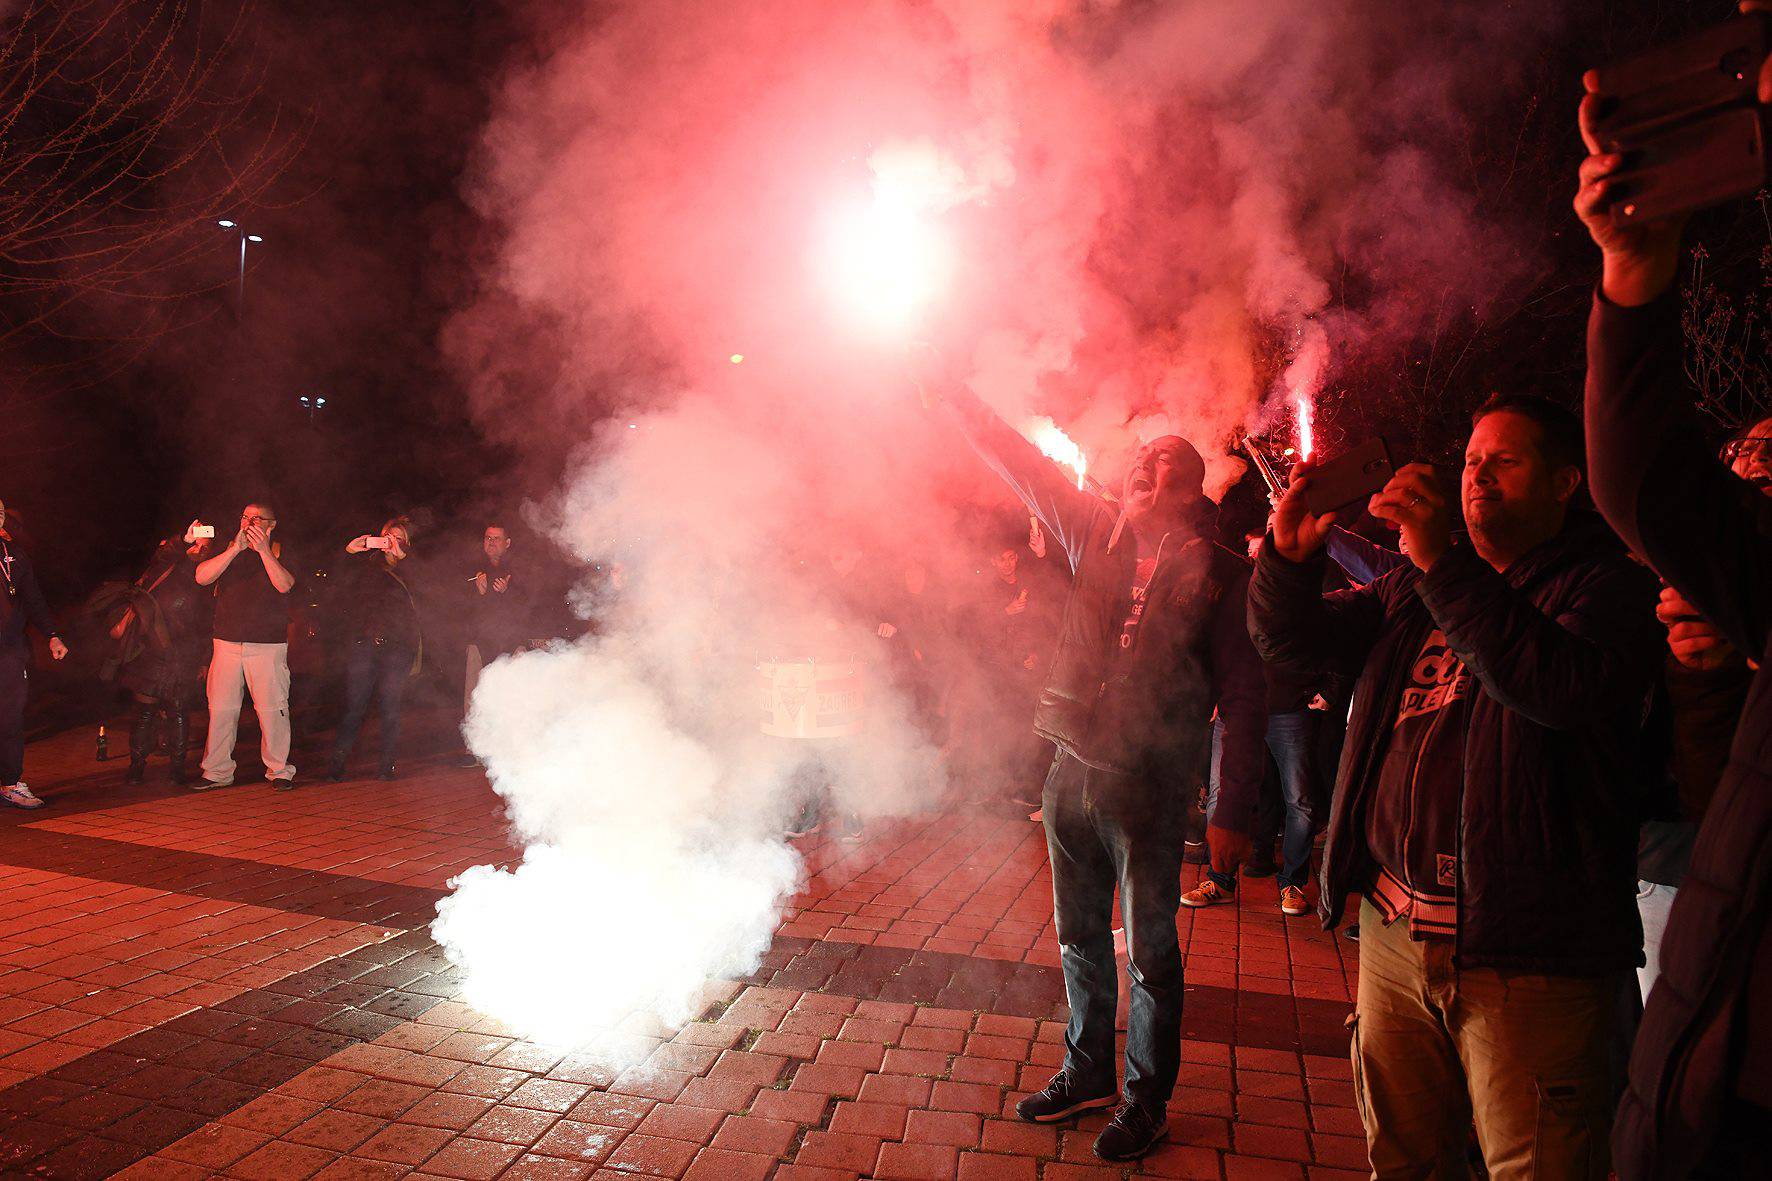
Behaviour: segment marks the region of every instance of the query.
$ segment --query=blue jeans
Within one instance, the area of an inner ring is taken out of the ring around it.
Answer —
[[[1179,1070],[1184,978],[1176,926],[1186,807],[1174,784],[1153,778],[1100,771],[1060,752],[1047,777],[1042,798],[1043,820],[1053,877],[1055,920],[1070,1014],[1066,1031],[1064,1068],[1085,1096],[1109,1095],[1115,1091],[1116,1065],[1115,1040],[1118,976],[1112,929],[1114,891],[1119,890],[1132,992],[1125,1050],[1125,1098],[1161,1109],[1172,1094]]]
[[[376,699],[380,717],[381,765],[394,764],[401,727],[403,695],[414,658],[414,649],[398,644],[376,644],[366,638],[354,641],[347,656],[345,688],[345,709],[335,739],[332,760],[335,765],[342,765],[348,757],[367,713],[372,696]]]
[[[1277,767],[1285,812],[1278,883],[1280,887],[1293,886],[1302,889],[1308,881],[1314,829],[1309,770],[1314,719],[1309,709],[1269,714],[1265,741]],[[1209,824],[1214,814],[1218,793],[1223,730],[1221,723],[1214,721],[1206,814]],[[1234,890],[1236,884],[1234,874],[1207,873],[1223,890]]]

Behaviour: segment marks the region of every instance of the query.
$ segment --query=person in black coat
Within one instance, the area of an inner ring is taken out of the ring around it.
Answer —
[[[1605,99],[1590,93],[1580,109],[1581,130],[1590,154],[1581,166],[1575,209],[1601,250],[1603,267],[1588,326],[1587,430],[1595,502],[1626,542],[1737,650],[1757,660],[1726,766],[1705,808],[1660,947],[1660,974],[1646,1002],[1613,1135],[1614,1163],[1623,1181],[1764,1176],[1765,1129],[1772,1124],[1772,675],[1772,502],[1761,491],[1765,470],[1755,463],[1733,475],[1709,453],[1683,365],[1679,294],[1674,285],[1681,260],[1681,221],[1613,225],[1613,205],[1627,192],[1615,175],[1631,162],[1602,150],[1594,127]],[[1757,79],[1759,101],[1772,104],[1772,63],[1766,59]],[[1772,0],[1756,0],[1741,9],[1772,14]]]
[[[129,767],[124,779],[130,783],[143,783],[157,725],[164,722],[172,783],[189,783],[187,706],[210,654],[213,594],[195,582],[196,565],[206,558],[212,546],[210,539],[195,537],[195,521],[184,537],[162,541],[147,569],[127,591],[128,606],[109,634],[120,643],[119,679],[134,701],[129,743]]]
[[[340,592],[336,600],[344,615],[347,641],[345,707],[335,738],[327,775],[334,782],[345,779],[347,762],[373,697],[380,716],[380,755],[378,778],[394,780],[407,680],[417,672],[423,642],[417,605],[406,576],[398,569],[410,553],[410,528],[404,517],[388,521],[378,534],[359,536],[346,545],[350,556],[341,573]]]
[[[1332,927],[1350,891],[1360,895],[1360,970],[1351,1055],[1374,1176],[1422,1176],[1463,1155],[1473,1114],[1490,1176],[1603,1177],[1610,1088],[1607,1046],[1620,981],[1641,956],[1635,900],[1636,819],[1650,783],[1639,740],[1660,657],[1654,582],[1592,513],[1571,507],[1582,483],[1580,421],[1547,399],[1518,395],[1493,398],[1475,415],[1460,490],[1469,544],[1453,545],[1449,499],[1427,465],[1406,465],[1370,503],[1370,512],[1400,528],[1411,563],[1359,588],[1321,594],[1329,514],[1316,518],[1305,509],[1311,469],[1304,465],[1277,509],[1250,588],[1249,627],[1263,659],[1300,671],[1359,673],[1323,858],[1319,909]]]
[[[1242,557],[1213,542],[1208,522],[1216,507],[1203,495],[1204,461],[1188,440],[1168,435],[1143,445],[1130,468],[1118,504],[1084,491],[962,386],[945,392],[965,438],[1039,520],[1052,546],[1062,552],[1073,574],[1050,664],[1046,668],[1033,721],[1035,730],[1059,748],[1044,787],[1041,810],[1053,875],[1055,922],[1070,1009],[1063,1069],[1044,1088],[1016,1105],[1019,1117],[1054,1123],[1092,1108],[1119,1106],[1093,1150],[1108,1161],[1142,1157],[1167,1131],[1166,1107],[1179,1071],[1184,974],[1176,927],[1188,781],[1207,753],[1214,710],[1225,724],[1219,806],[1207,829],[1216,868],[1234,867],[1248,849],[1250,817],[1262,775],[1265,691],[1262,669],[1242,622],[1249,568]],[[1118,980],[1111,921],[1118,888],[1132,979],[1123,1103],[1115,1092],[1115,1034]]]
[[[15,807],[35,809],[43,803],[22,780],[24,756],[23,715],[27,692],[28,645],[24,632],[28,625],[47,637],[51,658],[60,662],[69,651],[59,636],[38,583],[32,563],[5,530],[6,509],[0,501],[0,800]]]

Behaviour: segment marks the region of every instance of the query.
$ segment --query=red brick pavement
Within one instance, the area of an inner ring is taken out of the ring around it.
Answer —
[[[397,784],[357,781],[278,793],[258,784],[196,794],[161,787],[123,788],[119,764],[93,764],[82,734],[33,745],[31,777],[50,807],[0,815],[0,881],[10,904],[0,919],[0,1170],[9,1176],[183,1178],[691,1178],[700,1181],[838,1181],[857,1177],[1051,1181],[1135,1177],[1326,1180],[1366,1175],[1341,1026],[1353,985],[1352,951],[1307,920],[1280,917],[1268,882],[1247,883],[1238,905],[1179,916],[1189,980],[1183,1067],[1166,1144],[1135,1168],[1105,1167],[1088,1150],[1104,1116],[1049,1128],[1014,1121],[1013,1101],[1044,1082],[1061,1057],[1063,1006],[1042,842],[1025,819],[959,813],[877,825],[854,847],[802,840],[810,878],[786,911],[776,944],[752,978],[712,986],[703,1017],[680,1029],[625,1027],[620,1035],[642,1065],[618,1071],[563,1048],[531,1045],[458,1001],[460,979],[422,928],[445,880],[469,864],[510,859],[499,802],[476,773],[418,764]]]

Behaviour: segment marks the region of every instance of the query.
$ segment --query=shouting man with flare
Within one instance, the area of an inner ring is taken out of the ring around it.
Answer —
[[[1045,1089],[1019,1102],[1016,1113],[1033,1122],[1058,1122],[1090,1109],[1119,1106],[1094,1148],[1104,1160],[1128,1160],[1144,1155],[1167,1131],[1166,1109],[1179,1069],[1184,970],[1176,930],[1186,802],[1192,781],[1204,766],[1215,706],[1225,728],[1220,807],[1210,836],[1217,860],[1234,866],[1262,776],[1265,711],[1263,670],[1243,625],[1248,569],[1240,558],[1210,540],[1201,455],[1185,439],[1170,435],[1144,445],[1127,477],[1120,509],[1085,491],[967,390],[953,388],[948,401],[973,448],[1002,476],[1063,549],[1073,573],[1056,652],[1036,709],[1033,727],[1059,748],[1043,790],[1042,811],[1054,882],[1055,919],[1070,1010],[1064,1066]],[[1116,885],[1120,891],[1132,988],[1123,1103],[1114,1084],[1117,978],[1111,908]]]

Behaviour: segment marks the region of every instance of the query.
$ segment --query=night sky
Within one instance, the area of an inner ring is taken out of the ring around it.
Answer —
[[[8,345],[0,407],[0,489],[56,600],[77,599],[104,577],[132,576],[154,541],[196,516],[227,522],[246,498],[268,494],[281,508],[285,536],[299,544],[329,547],[404,510],[437,535],[472,539],[488,514],[510,516],[525,495],[545,493],[558,474],[559,439],[538,437],[534,452],[483,442],[458,377],[442,363],[436,340],[450,310],[471,300],[488,233],[461,196],[496,82],[547,30],[549,6],[478,3],[365,4],[351,0],[266,0],[251,9],[252,39],[237,67],[263,74],[253,117],[300,130],[301,150],[258,209],[215,209],[267,239],[249,254],[244,307],[235,306],[236,237],[212,227],[213,246],[169,280],[181,325],[123,351],[106,341],[131,330],[138,314],[113,302],[94,306],[81,326],[88,341],[30,332]],[[1567,205],[1579,152],[1572,120],[1580,66],[1602,59],[1611,45],[1640,44],[1724,14],[1729,7],[1638,0],[1631,4],[1572,3],[1559,49],[1534,65],[1521,124],[1473,132],[1469,175],[1536,252],[1533,286],[1503,320],[1455,342],[1460,370],[1422,378],[1458,386],[1460,397],[1391,428],[1428,451],[1456,437],[1459,407],[1495,387],[1536,384],[1573,399],[1579,388],[1579,335],[1593,260]],[[1446,357],[1365,357],[1365,380],[1411,381]],[[327,401],[317,415],[302,409],[302,395]],[[231,6],[207,4],[204,19],[221,20]],[[1741,233],[1732,221],[1715,232],[1725,244]],[[1345,435],[1359,425],[1359,408],[1346,409]]]

